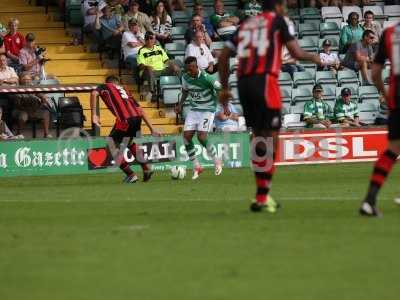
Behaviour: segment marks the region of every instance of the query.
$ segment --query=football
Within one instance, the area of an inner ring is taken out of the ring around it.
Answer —
[[[181,166],[173,166],[171,169],[171,178],[175,180],[181,179],[185,179],[184,178],[186,174],[186,168],[185,168]]]

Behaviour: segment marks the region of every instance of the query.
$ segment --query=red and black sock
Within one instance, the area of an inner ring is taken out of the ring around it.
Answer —
[[[366,200],[369,203],[374,207],[376,203],[376,198],[379,191],[385,181],[397,159],[398,155],[390,150],[386,150],[379,158],[375,163],[373,173],[370,182],[370,184]]]

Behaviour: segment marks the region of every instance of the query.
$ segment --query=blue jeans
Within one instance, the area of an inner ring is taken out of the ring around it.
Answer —
[[[290,74],[293,79],[293,73],[296,72],[305,71],[304,67],[300,65],[296,64],[283,64],[281,68],[282,72],[286,72]]]

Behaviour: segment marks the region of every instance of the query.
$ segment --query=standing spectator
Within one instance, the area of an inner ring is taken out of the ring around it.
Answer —
[[[5,55],[1,53],[0,58],[0,85],[17,85],[19,81],[19,80],[18,76],[13,68],[8,66],[7,63],[7,59]]]
[[[290,74],[293,79],[293,77],[294,72],[306,71],[305,70],[305,68],[297,63],[297,59],[296,61],[290,54],[286,46],[284,46],[282,52],[281,57],[282,55],[282,61],[281,70],[282,72],[286,72]]]
[[[18,73],[20,71],[20,67],[19,58],[20,50],[24,47],[25,43],[25,38],[18,30],[19,21],[16,19],[11,19],[9,22],[9,30],[8,34],[4,38],[4,42],[7,56],[9,60],[9,65],[15,69]]]
[[[43,138],[49,138],[53,137],[49,134],[50,116],[48,100],[44,94],[18,94],[13,96],[15,108],[13,112],[13,117],[17,120],[18,124],[17,129],[17,134],[20,134],[23,127],[28,120],[41,120],[43,128]],[[33,84],[32,78],[29,74],[25,74],[21,76],[20,84],[25,86],[29,86]]]
[[[148,31],[152,31],[151,22],[149,16],[148,16],[144,13],[140,11],[139,12],[140,6],[139,2],[135,1],[132,1],[129,6],[129,8],[128,12],[124,15],[123,20],[124,26],[127,31],[129,27],[128,24],[130,20],[134,19],[139,27],[140,32],[144,35],[144,33]]]
[[[228,102],[225,107],[220,104],[217,105],[217,110],[215,116],[215,122],[216,130],[219,131],[226,132],[230,132],[245,131],[246,127],[245,126],[241,126],[239,125],[239,121],[240,115],[233,104],[230,102]]]
[[[366,30],[370,30],[374,33],[375,37],[373,44],[378,44],[380,38],[382,33],[382,28],[379,22],[375,21],[374,18],[374,13],[371,11],[366,11],[364,14],[364,21],[362,25],[363,29]]]
[[[187,46],[185,54],[185,58],[190,57],[194,57],[197,59],[197,63],[200,70],[204,70],[208,72],[208,73],[212,73],[216,72],[218,68],[215,65],[215,60],[205,42],[204,36],[204,32],[197,31],[194,36],[193,41]]]
[[[165,8],[165,5],[163,1],[158,1],[155,8],[155,11],[151,18],[151,23],[152,27],[157,39],[163,47],[166,43],[173,41],[172,40],[171,36],[172,26],[172,20],[170,16]]]
[[[365,30],[363,34],[362,40],[354,44],[349,48],[343,61],[342,60],[342,65],[355,71],[360,71],[362,76],[364,85],[371,85],[370,81],[368,77],[368,70],[373,61],[374,53],[373,49],[372,44],[375,38],[375,36],[373,32],[369,30]]]
[[[313,99],[305,103],[304,108],[304,120],[309,128],[327,128],[331,127],[332,123],[330,119],[332,118],[333,113],[332,109],[328,103],[323,100],[323,89],[320,84],[316,84],[313,88]]]
[[[337,53],[331,52],[331,40],[327,39],[323,41],[322,47],[322,51],[320,54],[320,59],[322,63],[322,67],[319,67],[320,70],[329,70],[335,73],[335,75],[340,68],[340,61],[338,56]]]
[[[145,45],[139,49],[137,56],[137,63],[139,67],[141,74],[140,74],[143,85],[142,93],[146,93],[146,98],[151,98],[152,101],[155,101],[157,96],[156,93],[156,80],[159,76],[164,75],[174,75],[179,74],[180,71],[178,66],[171,61],[169,59],[166,53],[163,48],[155,44],[156,43],[155,34],[152,32],[147,32],[145,35]]]
[[[113,14],[109,6],[107,6],[102,9],[103,16],[100,17],[100,12],[97,13],[95,25],[96,30],[100,30],[101,35],[100,40],[101,47],[110,47],[110,59],[112,59],[115,52],[119,53],[121,45],[121,41],[123,29],[120,18],[114,15]]]
[[[28,33],[25,38],[26,42],[24,48],[22,48],[19,54],[19,63],[22,67],[23,72],[29,74],[36,80],[40,80],[41,76],[41,69],[44,62],[44,59],[36,54],[36,50],[37,48],[35,40],[35,35],[32,33]]]
[[[237,26],[239,22],[239,18],[236,16],[228,12],[225,12],[224,7],[224,3],[220,0],[216,0],[214,4],[215,12],[210,18],[210,20],[215,29],[222,40],[227,40],[233,35],[236,30]]]
[[[218,36],[217,36],[212,24],[211,23],[209,17],[204,14],[204,8],[202,4],[196,3],[198,4],[195,4],[193,12],[193,16],[195,15],[199,15],[202,19],[202,23],[204,26],[209,36],[213,39],[218,39]]]
[[[129,30],[124,32],[122,39],[122,48],[124,56],[125,61],[132,67],[134,76],[134,77],[138,83],[137,54],[139,50],[144,44],[144,35],[140,32],[139,27],[135,19],[131,19],[128,24]]]
[[[359,24],[359,16],[357,12],[353,12],[349,14],[348,19],[347,21],[348,25],[344,26],[341,31],[340,34],[339,46],[339,50],[342,54],[346,53],[351,44],[355,43],[361,40],[364,31],[363,27]]]
[[[186,31],[185,34],[185,39],[188,44],[194,39],[194,36],[197,31],[199,31],[203,33],[204,39],[207,46],[210,47],[212,41],[202,21],[203,21],[201,16],[196,14],[192,16],[192,19],[190,25]]]
[[[361,127],[361,124],[359,122],[358,110],[358,106],[356,102],[351,101],[351,90],[348,88],[343,88],[341,92],[341,96],[335,103],[334,112],[335,118],[339,123],[343,127]]]
[[[89,33],[94,33],[95,27],[96,15],[97,17],[98,11],[101,15],[101,10],[107,5],[104,1],[100,0],[101,1],[93,0],[84,0],[81,4],[81,10],[84,16],[84,27],[83,29],[84,33],[91,34]]]

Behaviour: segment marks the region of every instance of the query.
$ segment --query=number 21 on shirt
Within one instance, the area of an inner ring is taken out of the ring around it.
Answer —
[[[268,28],[265,20],[261,20],[258,24],[251,23],[244,26],[239,32],[239,37],[238,54],[239,58],[247,58],[255,54],[259,57],[267,56],[267,51],[269,47],[270,43],[268,39]],[[255,51],[255,53],[251,52]]]

